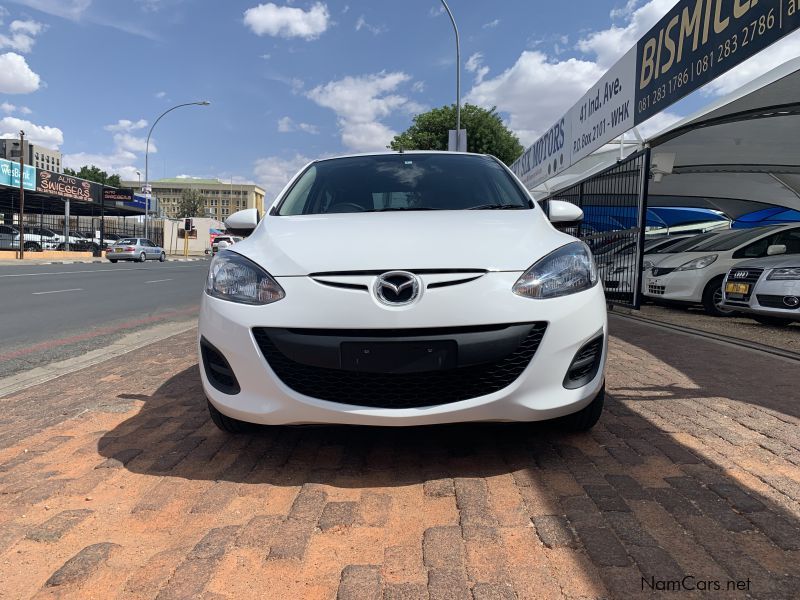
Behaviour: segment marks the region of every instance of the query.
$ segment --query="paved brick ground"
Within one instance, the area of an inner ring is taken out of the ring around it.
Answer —
[[[282,428],[236,438],[219,433],[207,419],[196,371],[192,332],[132,354],[124,364],[100,365],[0,400],[0,598],[294,598],[387,599],[637,598],[654,596],[649,586],[663,588],[688,575],[687,584],[714,592],[662,593],[663,597],[796,598],[800,584],[800,437],[798,431],[800,372],[796,363],[614,319],[607,413],[590,435],[568,435],[547,426],[486,425],[422,429]]]

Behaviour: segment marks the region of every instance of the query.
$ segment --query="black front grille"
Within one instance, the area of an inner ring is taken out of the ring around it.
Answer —
[[[653,267],[651,271],[652,275],[656,277],[666,275],[675,271],[677,269],[675,268],[657,267]]]
[[[759,268],[734,268],[729,271],[728,278],[728,282],[744,283],[755,284],[761,276],[763,269]]]
[[[800,305],[791,306],[794,302],[790,300],[788,305],[785,301],[785,298],[796,298],[792,296],[764,295],[758,294],[756,297],[759,303],[762,307],[786,310],[793,310],[797,311],[800,310]]]
[[[496,362],[452,369],[413,373],[368,373],[316,367],[299,363],[290,359],[280,352],[264,329],[258,328],[253,329],[254,337],[269,365],[283,383],[293,390],[307,396],[328,401],[365,407],[399,409],[432,406],[456,402],[493,393],[505,388],[518,378],[531,361],[547,329],[547,323],[533,323],[528,334],[515,351]]]
[[[589,383],[597,375],[601,361],[604,344],[604,336],[599,336],[586,344],[579,350],[572,362],[564,381],[564,387],[568,389],[576,389]]]

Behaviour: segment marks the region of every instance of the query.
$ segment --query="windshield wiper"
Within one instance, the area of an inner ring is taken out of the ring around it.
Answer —
[[[467,210],[501,210],[520,209],[524,209],[529,208],[528,206],[513,204],[495,204],[487,204],[471,207]]]

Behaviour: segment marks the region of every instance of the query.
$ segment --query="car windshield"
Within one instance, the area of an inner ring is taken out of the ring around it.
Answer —
[[[750,242],[766,234],[773,233],[778,228],[774,227],[760,227],[760,228],[737,230],[710,240],[693,248],[692,251],[698,252],[711,251],[722,251],[731,250]]]
[[[435,210],[498,209],[532,209],[533,203],[500,163],[493,158],[481,155],[406,153],[342,158],[319,161],[307,169],[280,203],[275,214],[283,216],[337,213]]]
[[[133,245],[137,245],[138,241],[138,239],[134,238],[125,238],[123,239],[122,239],[117,242],[118,244]]]

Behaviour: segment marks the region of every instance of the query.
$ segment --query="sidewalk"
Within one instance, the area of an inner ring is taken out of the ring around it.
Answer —
[[[448,598],[651,598],[655,590],[709,589],[712,593],[687,593],[687,597],[790,599],[800,588],[800,404],[800,371],[797,362],[612,317],[607,411],[591,434],[566,434],[546,425],[485,424],[453,427],[382,429],[319,427],[276,428],[238,437],[221,434],[208,420],[195,359],[195,330],[131,353],[122,361],[97,365],[3,399],[0,420],[0,597],[211,598]]]
[[[14,260],[0,260],[0,266],[20,266],[39,265],[62,264],[87,264],[98,263],[111,264],[107,259],[101,258],[92,258],[90,259],[76,259],[58,260],[46,259],[40,260],[36,259]],[[191,256],[186,258],[181,255],[167,255],[167,262],[190,262],[210,259],[210,255],[200,256]]]

